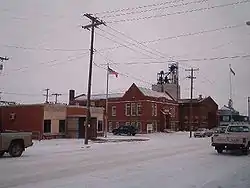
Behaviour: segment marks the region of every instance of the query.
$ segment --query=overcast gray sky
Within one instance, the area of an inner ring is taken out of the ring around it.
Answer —
[[[193,66],[200,69],[196,74],[195,87],[194,92],[196,96],[200,94],[213,97],[220,106],[227,104],[229,93],[229,63],[237,74],[233,79],[233,98],[235,108],[246,115],[247,111],[247,98],[250,94],[250,60],[249,56],[244,56],[250,54],[250,27],[243,24],[250,19],[250,0],[207,0],[202,1],[194,0],[165,1],[147,0],[93,0],[89,1],[83,0],[0,0],[0,20],[1,24],[0,37],[0,55],[10,57],[9,61],[5,63],[0,81],[3,99],[29,103],[36,103],[44,101],[43,89],[50,87],[51,91],[64,94],[58,99],[62,102],[67,102],[67,94],[69,89],[75,89],[77,93],[86,93],[88,72],[89,58],[88,50],[90,41],[90,32],[80,27],[90,22],[81,15],[85,13],[95,13],[106,22],[108,27],[103,26],[96,30],[95,47],[97,51],[94,58],[96,64],[106,63],[105,58],[119,64],[110,66],[115,70],[129,76],[120,75],[118,79],[110,77],[110,92],[116,92],[125,91],[133,82],[140,86],[150,88],[152,83],[156,83],[156,73],[167,68],[167,62],[170,56],[176,60],[187,59],[191,61],[180,62],[181,97],[189,97],[190,81],[184,78],[189,74],[184,69]],[[93,93],[105,93],[106,75],[105,69],[93,66]],[[148,47],[130,44],[135,42],[112,30],[111,28],[118,30],[139,41],[150,41],[160,39],[154,42],[145,43]],[[192,59],[220,57],[243,56],[238,58],[227,58],[223,60],[216,60],[192,61]],[[117,46],[116,41],[131,48],[122,47],[111,50],[100,50]],[[125,64],[136,61],[136,65]],[[104,39],[100,34],[113,40]],[[144,62],[164,62],[147,64]],[[117,10],[121,10],[107,13],[102,12]],[[240,2],[235,5],[229,4]],[[123,8],[133,8],[128,10]]]

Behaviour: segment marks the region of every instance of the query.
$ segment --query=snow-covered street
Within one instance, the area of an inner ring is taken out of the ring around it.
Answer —
[[[245,156],[233,154],[227,154],[218,155],[212,146],[211,148],[209,138],[189,138],[187,133],[173,133],[171,134],[158,134],[146,135],[151,140],[140,142],[100,143],[90,143],[90,148],[83,148],[83,140],[47,140],[39,142],[35,142],[34,146],[26,150],[21,158],[13,158],[5,157],[0,160],[0,188],[9,188],[13,187],[20,188],[62,188],[60,187],[81,188],[85,187],[90,188],[108,187],[107,188],[129,188],[133,187],[144,188],[160,188],[164,187],[179,188],[238,188],[250,188],[250,156]]]

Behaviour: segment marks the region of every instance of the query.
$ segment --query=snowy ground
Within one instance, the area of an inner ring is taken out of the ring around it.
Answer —
[[[250,188],[250,156],[244,156],[232,154],[226,154],[218,155],[210,145],[210,140],[206,138],[188,138],[188,133],[175,133],[173,134],[157,134],[149,135],[150,140],[142,142],[98,143],[90,143],[91,147],[87,148],[82,147],[83,140],[48,140],[35,143],[35,145],[27,150],[21,158],[13,158],[5,157],[0,160],[0,188],[60,188],[98,188],[102,187],[113,188],[166,188]]]

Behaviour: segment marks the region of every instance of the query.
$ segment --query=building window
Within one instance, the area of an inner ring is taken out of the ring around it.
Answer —
[[[99,120],[98,121],[97,130],[98,132],[102,132],[103,130],[103,121]]]
[[[116,106],[112,106],[112,116],[116,116]]]
[[[137,104],[133,103],[131,105],[131,114],[132,116],[136,116],[136,105]]]
[[[119,128],[119,122],[116,122],[116,128]]]
[[[137,114],[139,117],[142,113],[142,107],[141,103],[138,103],[137,106]]]
[[[51,120],[44,120],[44,133],[51,133]]]
[[[231,121],[230,120],[230,117],[228,116],[222,116],[222,121],[227,122]]]
[[[157,121],[153,121],[152,124],[153,128],[153,132],[157,132]]]
[[[66,127],[65,120],[59,120],[59,133],[65,133],[66,131]]]
[[[141,122],[137,122],[136,126],[138,133],[140,133],[142,129],[141,126],[142,126]]]
[[[188,123],[188,116],[185,116],[184,121],[186,123]]]
[[[109,124],[109,132],[112,132],[113,128],[112,126],[112,122],[109,122],[108,126]]]
[[[174,118],[176,117],[176,111],[175,107],[171,107],[173,108],[170,108],[171,117]]]
[[[157,104],[152,104],[152,116],[157,116]]]
[[[126,104],[125,107],[125,114],[126,116],[130,116],[131,112],[131,109],[130,104]]]
[[[194,121],[196,123],[200,122],[199,121],[199,120],[198,116],[195,116]]]

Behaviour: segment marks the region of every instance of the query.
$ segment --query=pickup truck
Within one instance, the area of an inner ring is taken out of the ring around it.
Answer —
[[[218,153],[222,153],[224,149],[225,150],[241,150],[244,155],[248,155],[248,151],[250,146],[250,125],[246,124],[236,125],[238,124],[231,124],[229,125],[228,125],[224,133],[223,134],[217,133],[214,134],[211,139],[212,145]]]
[[[11,157],[20,157],[25,149],[25,148],[29,147],[33,145],[32,138],[32,133],[28,132],[20,132],[6,131],[4,132],[0,132],[0,156],[1,158],[4,154],[5,153],[9,153]]]

